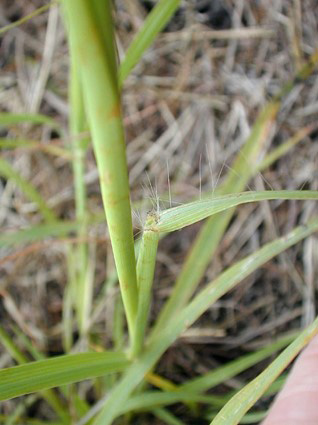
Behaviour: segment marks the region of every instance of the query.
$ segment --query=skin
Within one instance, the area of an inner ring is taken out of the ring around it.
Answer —
[[[262,423],[262,425],[300,425],[298,424],[314,425],[318,425],[318,336],[316,336],[309,344],[297,359],[284,387],[275,400],[266,419]]]

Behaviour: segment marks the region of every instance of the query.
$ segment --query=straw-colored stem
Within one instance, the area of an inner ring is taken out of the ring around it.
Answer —
[[[136,273],[128,179],[127,167],[125,153],[125,144],[117,76],[114,69],[115,57],[115,47],[113,43],[113,29],[111,23],[111,4],[108,0],[104,6],[109,17],[108,24],[104,29],[109,36],[107,41],[99,29],[98,21],[93,3],[83,0],[64,0],[71,39],[78,59],[83,90],[85,107],[92,134],[94,150],[100,177],[101,191],[117,270],[130,334],[134,335],[135,322],[137,311],[137,288]]]

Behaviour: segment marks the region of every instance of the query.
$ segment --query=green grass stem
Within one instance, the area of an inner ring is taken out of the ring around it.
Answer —
[[[139,250],[137,266],[138,300],[138,310],[136,324],[136,330],[135,337],[132,348],[132,356],[137,357],[143,348],[144,340],[151,300],[151,292],[153,281],[158,243],[159,239],[159,233],[147,230],[148,226],[156,225],[157,219],[158,218],[156,213],[150,213],[147,218]]]
[[[133,340],[138,305],[136,270],[133,239],[131,212],[127,167],[125,153],[125,144],[117,76],[114,71],[115,55],[115,47],[113,43],[113,28],[111,24],[104,28],[108,35],[106,46],[104,36],[98,28],[98,21],[95,15],[96,11],[93,3],[82,0],[64,0],[71,45],[74,49],[79,64],[84,96],[85,107],[92,134],[95,155],[99,172],[103,202],[117,270],[130,334]],[[106,2],[104,6],[109,18],[107,22],[111,22],[111,2]]]
[[[88,250],[88,244],[85,240],[87,236],[87,206],[85,180],[85,156],[87,148],[85,141],[81,138],[81,134],[85,131],[85,118],[84,103],[81,80],[80,79],[79,62],[76,56],[76,52],[72,45],[73,41],[70,37],[70,86],[69,84],[70,91],[69,95],[71,107],[70,122],[70,133],[72,142],[73,158],[72,163],[73,167],[75,198],[75,204],[76,220],[81,223],[78,230],[77,235],[80,240],[75,246],[75,260],[68,261],[69,267],[74,267],[74,270],[69,272],[71,279],[70,283],[72,287],[72,296],[67,298],[67,302],[64,305],[64,316],[70,318],[72,313],[69,310],[74,302],[80,334],[84,336],[90,312],[91,298],[90,281],[87,277],[87,271],[89,267]],[[65,341],[70,341],[70,331],[66,328]],[[70,321],[66,319],[65,324],[71,325]]]

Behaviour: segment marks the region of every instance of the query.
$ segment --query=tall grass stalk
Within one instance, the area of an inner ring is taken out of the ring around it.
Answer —
[[[136,332],[132,349],[133,356],[138,356],[143,348],[146,328],[148,320],[148,316],[151,300],[151,292],[154,274],[157,249],[159,238],[159,232],[155,232],[151,230],[151,227],[157,225],[158,217],[156,213],[149,213],[146,221],[139,251],[137,266],[137,278],[139,297],[137,318],[136,321]]]
[[[95,4],[84,0],[65,0],[63,3],[65,8],[69,27],[70,38],[74,44],[74,48],[80,69],[80,74],[83,87],[84,103],[93,139],[93,144],[99,172],[103,202],[117,270],[130,333],[132,339],[134,334],[138,300],[136,272],[131,213],[124,135],[121,113],[119,90],[115,68],[116,61],[110,1],[104,4],[109,24],[104,29],[108,37],[106,41],[97,24]]]
[[[85,241],[87,233],[87,211],[86,190],[84,177],[85,171],[85,164],[86,142],[82,135],[85,129],[85,118],[84,103],[81,80],[80,79],[79,62],[77,58],[75,49],[71,47],[70,52],[70,73],[69,96],[71,109],[70,118],[70,132],[72,143],[73,160],[72,163],[73,167],[76,217],[80,224],[77,234],[80,240],[75,246],[75,260],[68,259],[69,266],[74,268],[73,272],[69,272],[74,277],[70,281],[71,288],[67,288],[68,293],[65,298],[64,313],[65,319],[71,318],[71,312],[72,304],[71,300],[75,300],[75,307],[77,315],[78,324],[81,335],[85,334],[85,327],[88,321],[88,315],[84,313],[89,311],[91,300],[89,287],[90,283],[86,276],[88,267],[88,245]],[[66,320],[65,325],[70,324],[64,328],[66,332],[69,336],[72,332],[69,328],[72,324],[72,320]],[[71,251],[68,255],[73,255]],[[72,38],[70,42],[72,45]]]

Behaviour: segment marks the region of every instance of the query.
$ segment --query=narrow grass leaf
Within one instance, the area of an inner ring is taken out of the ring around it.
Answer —
[[[129,363],[124,353],[106,352],[104,353],[84,353],[67,355],[45,360],[42,360],[0,370],[0,400],[4,400],[30,393],[42,390],[76,382],[83,380],[105,375],[109,373],[121,371],[126,368]]]
[[[286,235],[264,246],[260,249],[229,268],[213,281],[206,286],[183,310],[173,317],[169,325],[164,327],[157,335],[153,335],[147,345],[145,351],[125,372],[122,378],[110,394],[101,412],[94,422],[94,425],[110,425],[132,392],[141,381],[145,375],[154,365],[166,350],[178,337],[182,332],[193,324],[201,315],[205,311],[216,301],[259,267],[275,256],[314,232],[318,230],[318,217],[306,225],[302,225]]]
[[[181,402],[194,402],[206,404],[211,404],[218,407],[223,407],[227,400],[227,399],[221,396],[207,395],[202,395],[188,391],[174,391],[170,392],[152,391],[144,392],[137,395],[133,396],[124,404],[122,406],[119,413],[122,414],[137,411],[149,411],[156,407],[162,407]]]
[[[54,221],[56,218],[55,213],[49,207],[46,202],[39,193],[33,185],[22,177],[19,173],[15,171],[9,163],[4,159],[0,157],[0,174],[7,179],[12,180],[23,192],[26,197],[27,197],[37,205],[39,210],[47,221]]]
[[[51,223],[38,225],[29,227],[29,228],[20,230],[13,232],[8,232],[0,234],[0,247],[4,247],[15,246],[27,243],[43,240],[49,237],[63,237],[78,229],[81,223],[74,221],[58,221]]]
[[[63,423],[59,421],[54,421],[40,420],[32,418],[22,418],[24,419],[17,420],[15,423],[15,425],[62,425]],[[0,421],[4,421],[0,423],[4,423],[5,420],[7,416],[8,415],[0,414]]]
[[[245,355],[213,370],[197,378],[195,378],[176,388],[179,390],[184,390],[192,392],[202,392],[210,389],[234,377],[235,376],[267,358],[277,351],[283,348],[295,339],[299,332],[297,334],[287,335],[257,351],[253,353]]]
[[[180,4],[180,0],[160,0],[148,15],[142,27],[128,48],[119,69],[119,85],[121,86],[131,71],[140,60],[145,51],[148,49],[153,42],[160,31],[165,27]]]
[[[152,413],[161,420],[168,425],[185,425],[185,423],[179,419],[175,417],[172,413],[167,410],[163,408],[157,408],[152,410]]]
[[[8,415],[6,419],[3,423],[3,425],[12,425],[16,424],[19,418],[21,418],[29,407],[37,401],[38,397],[38,396],[33,394],[20,401],[16,406],[13,411],[9,414]]]
[[[37,141],[30,140],[16,139],[0,139],[0,148],[9,149],[21,148],[40,151],[40,150],[52,155],[68,160],[72,159],[71,153],[66,149],[50,144],[43,144]]]
[[[268,412],[266,411],[260,411],[258,412],[252,412],[249,414],[247,414],[240,420],[240,424],[253,424],[260,423],[266,416]]]
[[[292,148],[306,137],[315,130],[315,126],[307,126],[297,131],[294,135],[267,154],[261,162],[256,168],[258,172],[268,169],[272,164],[278,160],[283,156]]]
[[[265,392],[270,385],[282,372],[312,338],[318,334],[318,317],[311,325],[306,328],[296,340],[292,343],[256,378],[248,384],[233,397],[221,410],[211,423],[211,425],[237,425],[245,414]]]
[[[268,413],[268,411],[260,411],[258,412],[252,412],[248,414],[247,414],[241,419],[239,423],[242,424],[254,424],[252,425],[258,424],[265,418]],[[207,416],[207,419],[212,420],[212,418],[216,417],[218,413],[216,410],[215,412]]]
[[[45,355],[33,344],[31,339],[19,328],[16,326],[12,326],[12,329],[14,333],[25,350],[28,351],[34,360],[40,360],[45,359]]]
[[[19,348],[5,330],[0,326],[0,341],[13,358],[20,364],[27,364],[29,360],[25,355]],[[62,402],[54,391],[50,389],[42,391],[42,396],[53,409],[62,420],[64,424],[68,423],[70,418]]]
[[[0,35],[6,32],[23,24],[24,23],[45,12],[53,5],[57,3],[57,1],[53,1],[40,7],[36,9],[29,14],[21,18],[16,21],[4,26],[0,28]]]
[[[286,191],[264,191],[236,193],[235,194],[220,196],[210,199],[198,201],[175,207],[161,212],[158,222],[154,224],[150,227],[160,232],[170,232],[181,229],[187,226],[195,223],[210,216],[237,206],[242,204],[265,200],[314,200],[318,199],[318,191]]]
[[[21,123],[40,124],[45,124],[57,129],[61,126],[54,120],[46,115],[25,113],[21,114],[2,112],[0,112],[0,126],[11,126],[16,125]]]
[[[27,358],[21,351],[17,346],[13,340],[9,335],[4,329],[1,325],[0,328],[0,341],[1,343],[10,354],[12,358],[16,360],[20,364],[28,362]]]

